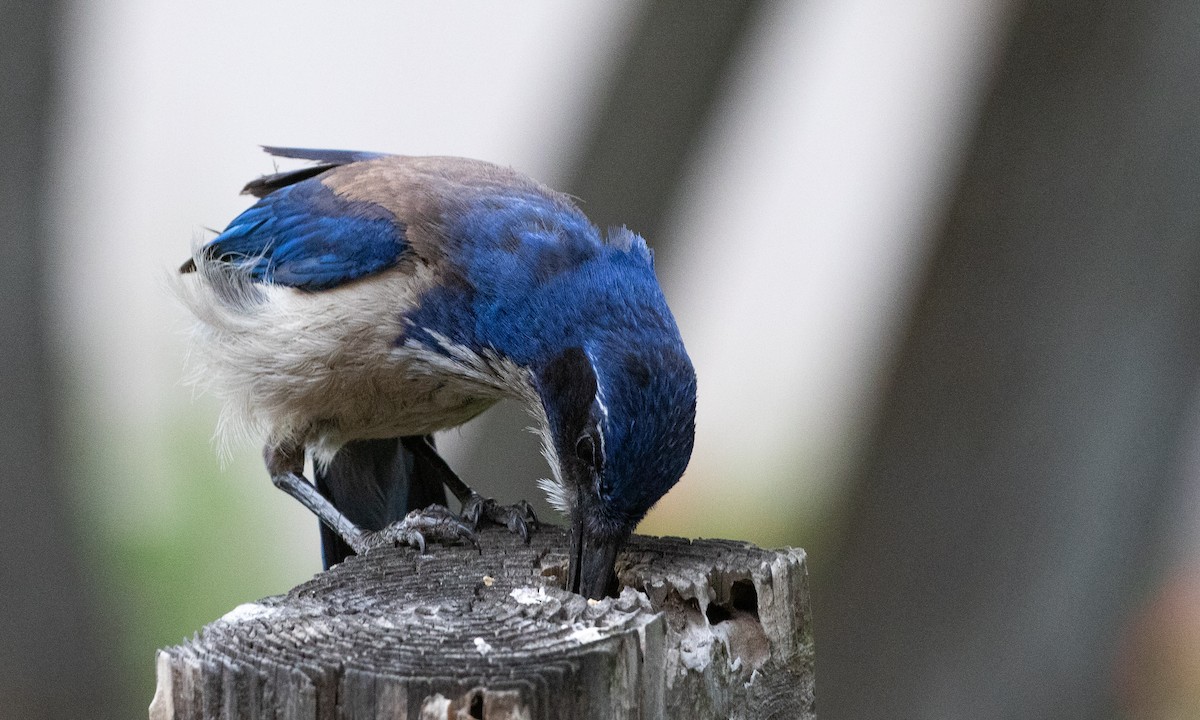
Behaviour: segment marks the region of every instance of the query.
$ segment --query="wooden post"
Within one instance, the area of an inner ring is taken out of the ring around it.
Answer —
[[[544,527],[527,546],[502,529],[484,530],[482,555],[464,546],[431,546],[426,556],[409,549],[384,549],[346,561],[286,594],[239,606],[202,630],[196,638],[157,653],[157,690],[150,707],[150,720],[417,718],[494,720],[556,718],[813,718],[813,648],[804,551],[796,549],[770,551],[731,541],[634,537],[617,564],[621,596],[597,602],[564,591],[567,537],[561,528]]]

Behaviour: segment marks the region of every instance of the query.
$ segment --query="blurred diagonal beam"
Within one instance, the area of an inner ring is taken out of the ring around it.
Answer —
[[[5,3],[0,31],[0,218],[0,409],[0,465],[3,469],[0,510],[0,715],[13,718],[110,718],[112,684],[98,647],[96,595],[85,580],[77,535],[72,526],[67,483],[57,442],[61,385],[47,351],[48,274],[46,270],[47,233],[43,224],[50,138],[47,131],[53,98],[57,19],[61,8],[58,2]]]
[[[603,88],[590,131],[584,137],[575,167],[565,174],[564,189],[579,199],[585,212],[599,228],[624,225],[644,236],[653,248],[658,268],[669,266],[673,252],[661,235],[665,216],[694,149],[715,106],[731,66],[752,35],[755,23],[769,3],[759,0],[722,0],[697,4],[689,0],[645,0],[607,88]],[[534,436],[519,430],[530,423],[521,408],[505,402],[477,420],[481,439],[458,469],[482,491],[506,498],[514,492],[533,490],[532,480],[548,473]],[[543,513],[549,509],[537,499]]]
[[[1027,4],[1013,27],[894,373],[872,449],[864,463],[832,582],[815,586],[820,707],[827,718],[1113,718],[1112,684],[1118,629],[1145,584],[1162,568],[1164,514],[1177,494],[1186,423],[1200,366],[1200,73],[1200,5],[1191,0],[1055,0]]]
[[[754,23],[767,3],[756,0],[725,0],[700,4],[684,0],[648,0],[596,116],[590,135],[584,140],[578,163],[567,179],[566,190],[580,199],[590,218],[602,228],[622,224],[646,237],[654,248],[659,266],[672,254],[660,238],[664,217],[694,148],[712,112],[730,68],[750,36]]]

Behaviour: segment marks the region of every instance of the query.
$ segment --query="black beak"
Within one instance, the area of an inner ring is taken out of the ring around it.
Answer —
[[[624,544],[625,536],[609,537],[600,537],[586,530],[586,524],[577,516],[572,519],[571,542],[569,561],[569,590],[590,599],[600,599],[607,596],[615,596],[617,591],[617,580],[614,568],[616,555]]]

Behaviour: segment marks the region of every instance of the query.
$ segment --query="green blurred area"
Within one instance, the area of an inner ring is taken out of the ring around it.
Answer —
[[[72,457],[71,474],[77,485],[75,513],[86,541],[86,556],[107,617],[115,624],[112,662],[120,667],[116,676],[124,681],[122,707],[142,714],[154,691],[154,650],[178,643],[240,604],[287,591],[320,569],[316,521],[295,503],[276,490],[258,464],[257,454],[240,447],[224,467],[211,440],[215,414],[210,402],[180,407],[165,424],[120,438],[120,426],[94,424],[78,434],[74,447],[85,449]]]

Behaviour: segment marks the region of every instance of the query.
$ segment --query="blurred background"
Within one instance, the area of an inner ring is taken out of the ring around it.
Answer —
[[[237,190],[277,166],[258,144],[473,156],[513,166],[578,197],[597,225],[625,224],[647,237],[701,381],[696,451],[685,477],[642,524],[641,532],[732,538],[808,549],[816,616],[818,713],[827,718],[1200,718],[1200,106],[1200,6],[1189,0],[912,0],[733,0],[700,4],[677,0],[353,3],[113,0],[0,4],[0,328],[0,718],[143,717],[152,693],[154,648],[175,643],[240,603],[285,591],[320,570],[316,521],[268,481],[255,446],[236,446],[223,466],[212,438],[218,408],[182,385],[187,321],[163,282],[198,242],[250,204]],[[505,500],[540,499],[533,480],[548,473],[518,409],[503,406],[438,441],[465,480]]]

